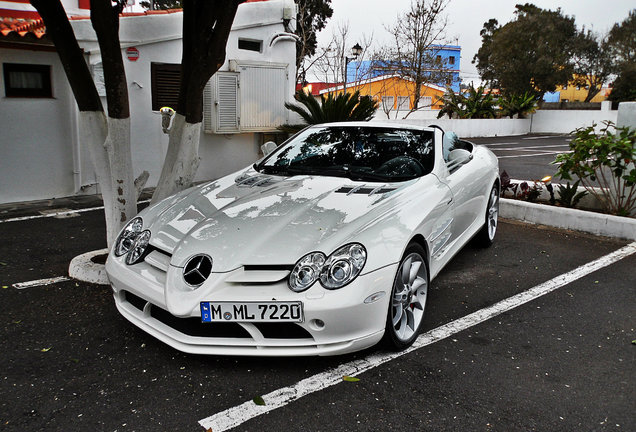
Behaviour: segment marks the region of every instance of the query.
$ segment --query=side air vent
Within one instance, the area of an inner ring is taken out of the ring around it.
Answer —
[[[240,187],[252,187],[259,186],[264,187],[272,184],[276,181],[271,176],[261,175],[250,176],[248,175],[241,175],[235,179],[236,185]]]
[[[366,187],[354,187],[346,186],[339,189],[335,191],[336,193],[353,194],[362,194],[369,195],[382,194],[390,192],[395,190],[395,188],[385,187],[378,187],[374,188]]]

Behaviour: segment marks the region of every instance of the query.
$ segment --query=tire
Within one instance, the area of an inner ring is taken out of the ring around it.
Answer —
[[[475,237],[475,241],[478,246],[486,248],[491,246],[493,244],[497,229],[498,224],[499,202],[499,189],[497,184],[494,184],[490,193],[488,203],[486,208],[484,224]]]
[[[418,244],[413,243],[408,246],[400,263],[393,285],[389,301],[385,332],[383,341],[385,346],[393,350],[402,350],[413,344],[420,332],[424,319],[424,315],[429,283],[428,266],[426,260],[426,251]]]

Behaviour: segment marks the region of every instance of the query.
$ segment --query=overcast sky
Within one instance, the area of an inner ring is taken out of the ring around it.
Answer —
[[[560,7],[565,15],[574,16],[577,27],[584,26],[598,32],[607,32],[615,22],[620,22],[626,18],[630,10],[636,7],[635,0],[565,0],[561,1],[539,0],[532,1],[518,0],[450,0],[446,12],[448,16],[447,38],[450,43],[460,45],[462,49],[460,71],[464,81],[477,80],[478,76],[476,68],[471,62],[481,43],[480,31],[484,23],[491,18],[496,18],[501,25],[513,19],[513,14],[516,4],[529,2],[541,8],[554,10]],[[319,35],[319,45],[326,45],[329,41],[334,28],[340,23],[349,23],[352,45],[365,34],[373,34],[374,41],[379,44],[389,39],[384,26],[395,22],[398,13],[406,12],[412,0],[332,0],[333,15],[327,26]]]

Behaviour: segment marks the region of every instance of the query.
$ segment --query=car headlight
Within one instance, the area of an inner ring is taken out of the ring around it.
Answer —
[[[296,292],[301,292],[312,286],[315,281],[319,279],[327,256],[320,252],[313,252],[306,255],[298,261],[289,277],[289,285],[292,290]]]
[[[356,243],[352,243],[339,248],[328,257],[323,267],[320,277],[320,281],[323,287],[327,289],[337,289],[346,285],[355,279],[360,273],[366,261],[367,254],[365,248],[360,244]]]
[[[145,252],[150,240],[151,234],[150,230],[144,230],[136,237],[133,243],[131,248],[126,257],[126,264],[131,265],[137,263],[141,259]]]
[[[115,244],[114,251],[115,256],[119,257],[129,252],[135,240],[141,232],[143,227],[143,220],[139,217],[135,217],[126,225],[119,235],[117,239]]]
[[[367,254],[365,248],[360,244],[356,243],[352,243],[341,247],[327,257],[321,252],[313,252],[304,256],[297,262],[292,271],[289,278],[289,285],[292,290],[296,292],[301,292],[307,290],[318,280],[325,289],[337,289],[343,287],[355,279],[360,273],[366,261]]]

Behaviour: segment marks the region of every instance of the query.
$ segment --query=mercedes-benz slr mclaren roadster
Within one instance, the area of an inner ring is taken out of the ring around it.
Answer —
[[[499,196],[498,165],[496,157],[485,147],[474,145],[436,127],[372,123],[335,123],[311,126],[292,137],[254,165],[226,177],[188,189],[147,208],[124,227],[110,253],[106,266],[118,310],[126,319],[170,346],[187,353],[272,356],[344,354],[381,343],[393,349],[404,349],[414,342],[422,326],[430,281],[471,238],[485,246],[491,245],[497,228]]]

